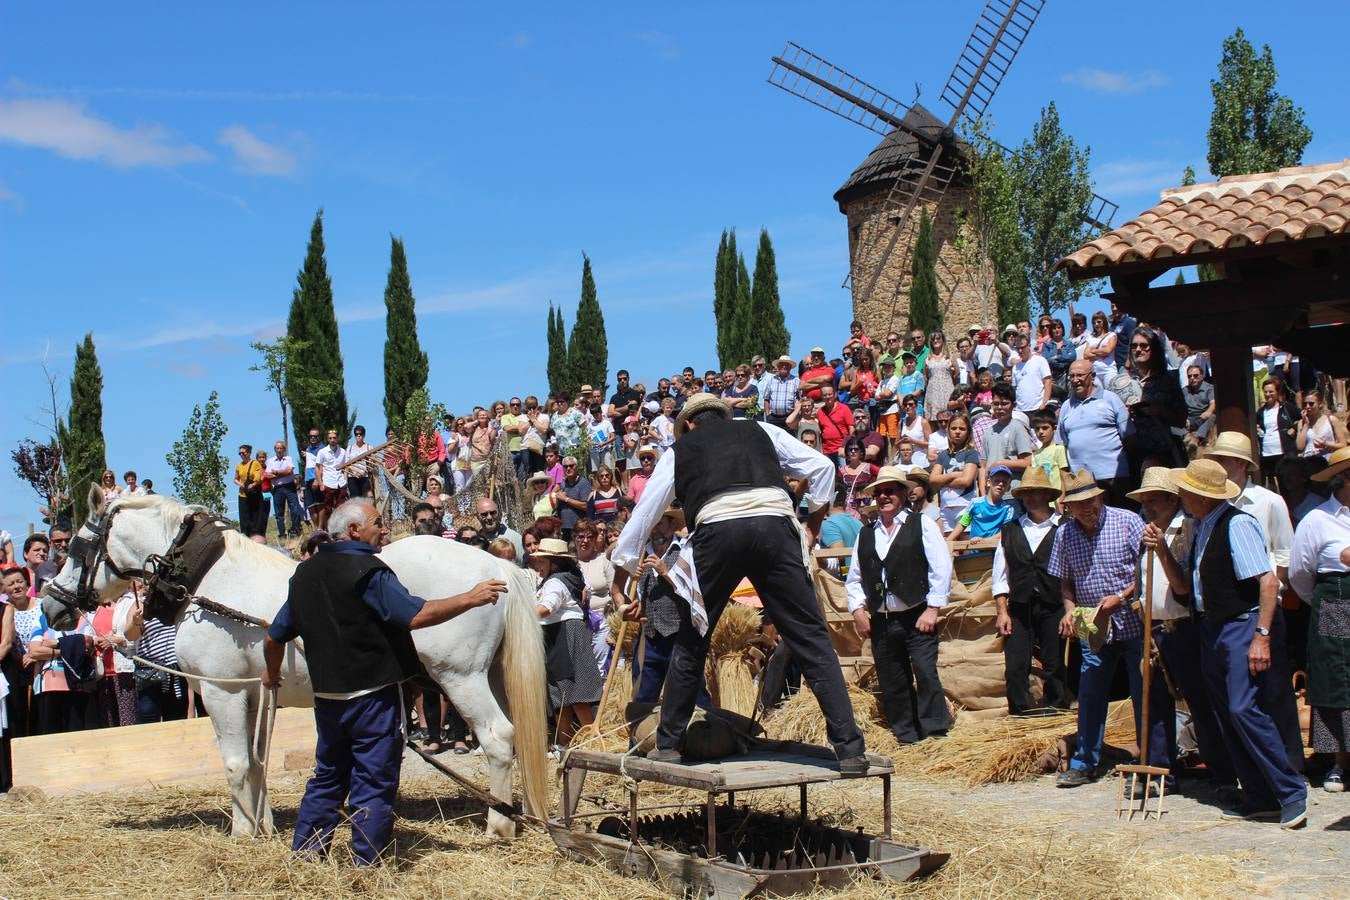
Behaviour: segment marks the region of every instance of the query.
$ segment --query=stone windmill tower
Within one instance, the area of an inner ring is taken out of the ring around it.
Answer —
[[[931,218],[940,299],[950,335],[972,323],[993,324],[997,298],[980,286],[991,265],[979,246],[964,254],[958,247],[959,212],[972,207],[973,193],[966,166],[974,150],[956,136],[958,127],[980,119],[1044,6],[1046,0],[988,0],[939,97],[952,112],[945,121],[917,102],[908,106],[792,42],[775,58],[769,81],[773,85],[884,136],[881,141],[833,196],[848,223],[850,270],[844,284],[852,293],[854,315],[873,336],[908,327],[911,249],[919,227],[921,205]],[[1106,229],[1117,207],[1095,195],[1088,219],[1096,227]]]

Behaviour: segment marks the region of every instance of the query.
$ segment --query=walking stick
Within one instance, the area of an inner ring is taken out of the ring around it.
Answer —
[[[1145,558],[1144,596],[1142,600],[1143,626],[1143,650],[1141,664],[1142,681],[1139,736],[1140,744],[1140,764],[1117,766],[1117,772],[1120,777],[1117,807],[1117,819],[1121,816],[1125,804],[1126,780],[1125,776],[1129,774],[1130,796],[1130,819],[1134,815],[1133,794],[1140,775],[1144,776],[1144,793],[1138,810],[1148,819],[1147,802],[1155,777],[1158,785],[1158,802],[1155,814],[1159,821],[1163,811],[1165,791],[1165,777],[1170,771],[1166,768],[1149,765],[1148,754],[1150,741],[1149,698],[1151,687],[1152,655],[1152,640],[1151,635],[1152,617],[1153,576],[1155,553],[1151,548],[1146,551]]]

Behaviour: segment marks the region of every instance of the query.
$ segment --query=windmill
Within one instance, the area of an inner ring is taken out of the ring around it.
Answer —
[[[850,273],[842,285],[852,289],[855,316],[871,334],[893,329],[897,305],[907,293],[910,247],[917,233],[917,211],[921,204],[930,208],[938,264],[949,275],[944,306],[947,320],[988,323],[993,317],[988,298],[963,285],[966,265],[951,240],[958,226],[956,212],[972,203],[971,186],[962,164],[974,151],[957,136],[958,127],[980,120],[1043,8],[1046,0],[988,0],[939,97],[952,112],[945,121],[916,101],[907,105],[791,41],[775,58],[768,82],[884,137],[834,196],[849,225]],[[1117,206],[1096,194],[1084,218],[1092,227],[1107,230]]]

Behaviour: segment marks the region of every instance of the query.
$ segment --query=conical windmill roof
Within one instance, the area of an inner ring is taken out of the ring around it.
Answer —
[[[854,200],[881,191],[888,191],[897,178],[906,173],[917,175],[925,167],[927,156],[921,154],[922,144],[910,131],[932,135],[935,141],[946,127],[946,123],[916,102],[907,112],[903,120],[908,129],[895,129],[883,138],[835,193],[834,198],[841,209]],[[958,140],[957,146],[964,157],[969,151],[969,147]]]

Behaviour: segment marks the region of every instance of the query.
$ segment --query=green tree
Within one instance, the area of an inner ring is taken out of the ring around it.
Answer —
[[[386,422],[392,422],[403,412],[412,393],[426,385],[429,374],[428,354],[421,348],[417,333],[417,324],[414,299],[402,240],[391,236],[391,260],[385,293],[386,315],[386,338],[384,350],[384,376],[385,382],[384,407]]]
[[[267,381],[267,389],[277,394],[281,413],[281,438],[286,439],[290,431],[289,410],[295,397],[304,398],[300,402],[312,405],[315,397],[322,397],[332,392],[332,384],[329,380],[305,377],[298,381],[292,380],[296,375],[288,365],[288,358],[308,344],[303,341],[294,341],[286,335],[281,335],[271,343],[253,342],[249,345],[262,356],[262,361],[249,367],[249,371],[263,373]]]
[[[729,232],[724,229],[721,235],[715,263],[713,308],[716,333],[716,353],[721,367],[725,367],[730,354],[732,341],[732,311],[735,301],[734,259],[734,231],[730,235],[731,249],[729,250]]]
[[[584,384],[589,384],[598,390],[603,390],[608,368],[607,339],[603,314],[597,298],[596,287],[589,258],[583,254],[583,267],[580,299],[570,336],[567,342],[568,369],[570,380],[569,389],[574,391]]]
[[[981,321],[1000,323],[1014,322],[1029,318],[1025,264],[1026,248],[1020,228],[1017,199],[1008,161],[1002,149],[989,135],[983,123],[976,123],[965,138],[972,149],[968,159],[968,173],[971,181],[973,204],[959,212],[954,245],[963,263],[966,277],[982,300]]]
[[[344,370],[330,278],[327,273],[323,235],[323,210],[319,209],[313,223],[305,261],[298,275],[288,319],[287,336],[294,343],[287,359],[287,375],[292,384],[327,383],[330,389],[319,394],[304,396],[291,395],[292,422],[298,446],[304,446],[307,429],[314,427],[321,431],[336,430],[342,443],[346,443],[355,417],[349,417],[344,384]]]
[[[735,300],[733,308],[731,360],[722,368],[733,367],[742,364],[747,364],[756,351],[752,349],[755,343],[755,324],[753,320],[753,290],[751,278],[743,253],[736,254],[736,279]]]
[[[550,396],[555,396],[561,392],[567,390],[569,381],[566,331],[561,309],[555,309],[550,301],[547,331],[547,377]]]
[[[66,423],[58,423],[57,437],[65,463],[72,496],[74,515],[73,524],[77,529],[88,515],[87,498],[89,485],[99,482],[106,467],[106,447],[103,434],[101,393],[103,388],[103,378],[91,332],[87,333],[82,343],[77,345],[74,367],[70,385],[71,400]]]
[[[1029,298],[1042,313],[1051,314],[1081,297],[1093,282],[1072,282],[1065,273],[1052,270],[1055,261],[1074,250],[1093,236],[1087,220],[1093,193],[1088,167],[1090,150],[1078,146],[1062,128],[1055,104],[1051,102],[1042,112],[1030,138],[1023,142],[1013,154],[1010,167],[1019,214],[1019,223],[1026,249],[1023,265]]]
[[[1219,177],[1272,171],[1300,163],[1303,151],[1312,138],[1312,132],[1304,123],[1304,111],[1274,89],[1278,78],[1270,45],[1264,45],[1259,57],[1240,27],[1223,43],[1218,79],[1210,81],[1214,103],[1208,134],[1208,164],[1211,172]]]
[[[202,506],[218,515],[225,515],[225,479],[229,462],[221,452],[222,441],[228,429],[220,415],[217,391],[213,390],[204,406],[196,404],[180,439],[174,443],[165,458],[174,473],[173,481],[175,492],[182,502]]]
[[[1203,282],[1219,280],[1218,273],[1210,263],[1201,263],[1196,266],[1197,281]],[[1183,187],[1195,185],[1196,181],[1194,168],[1188,165],[1184,168],[1181,183]]]
[[[767,229],[762,229],[754,267],[750,318],[751,336],[748,356],[761,355],[770,363],[776,358],[787,353],[790,342],[790,338],[780,300],[776,270],[776,257]]]
[[[911,275],[909,315],[909,328],[922,330],[926,333],[942,329],[943,317],[938,291],[932,235],[932,224],[926,205],[922,208],[917,235],[913,245],[910,270]]]

